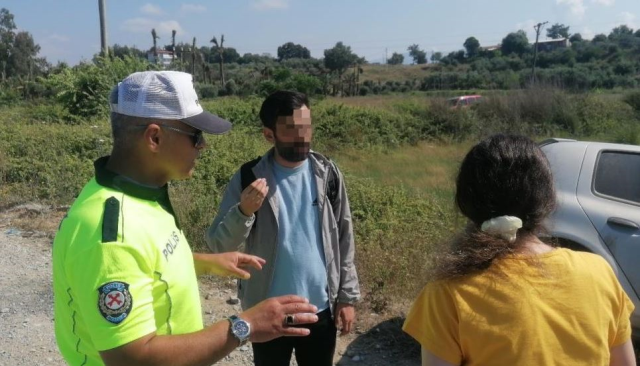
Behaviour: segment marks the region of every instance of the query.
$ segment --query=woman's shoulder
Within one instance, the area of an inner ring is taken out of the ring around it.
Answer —
[[[612,271],[610,264],[600,255],[589,252],[581,251],[577,251],[565,248],[558,248],[557,251],[568,261],[577,266],[582,265],[589,269],[593,270],[594,268],[603,269],[608,271]]]

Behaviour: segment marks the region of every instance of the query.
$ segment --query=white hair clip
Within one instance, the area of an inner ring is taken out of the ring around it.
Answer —
[[[481,230],[490,234],[504,239],[512,243],[516,240],[516,234],[518,229],[522,228],[523,224],[521,219],[517,217],[511,216],[499,216],[486,221],[481,225]]]

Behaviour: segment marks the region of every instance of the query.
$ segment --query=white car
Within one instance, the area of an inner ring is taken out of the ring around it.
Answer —
[[[558,201],[558,208],[551,216],[547,225],[550,236],[558,241],[560,245],[573,249],[587,251],[600,255],[608,261],[616,273],[621,284],[636,307],[631,319],[634,337],[640,340],[640,146],[591,142],[562,139],[549,139],[540,144],[550,163],[556,186]]]

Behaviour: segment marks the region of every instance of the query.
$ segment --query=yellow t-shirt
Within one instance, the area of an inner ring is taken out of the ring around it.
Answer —
[[[203,329],[199,292],[191,249],[176,222],[165,189],[139,187],[122,181],[99,166],[100,159],[97,164],[97,177],[87,184],[61,224],[53,244],[53,269],[55,324],[56,339],[62,355],[70,365],[104,365],[98,352],[123,345],[154,332],[159,335],[184,334]]]
[[[486,271],[459,279],[433,282],[427,285],[414,303],[404,325],[403,329],[434,355],[454,365],[528,365],[609,365],[610,348],[623,344],[631,338],[630,316],[634,308],[608,263],[597,255],[563,249],[558,249],[535,257],[513,256],[498,260]]]

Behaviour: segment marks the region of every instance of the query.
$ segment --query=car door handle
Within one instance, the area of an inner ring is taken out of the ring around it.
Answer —
[[[625,219],[616,217],[612,217],[607,220],[608,225],[609,224],[616,225],[634,229],[640,229],[640,227],[635,222]]]

